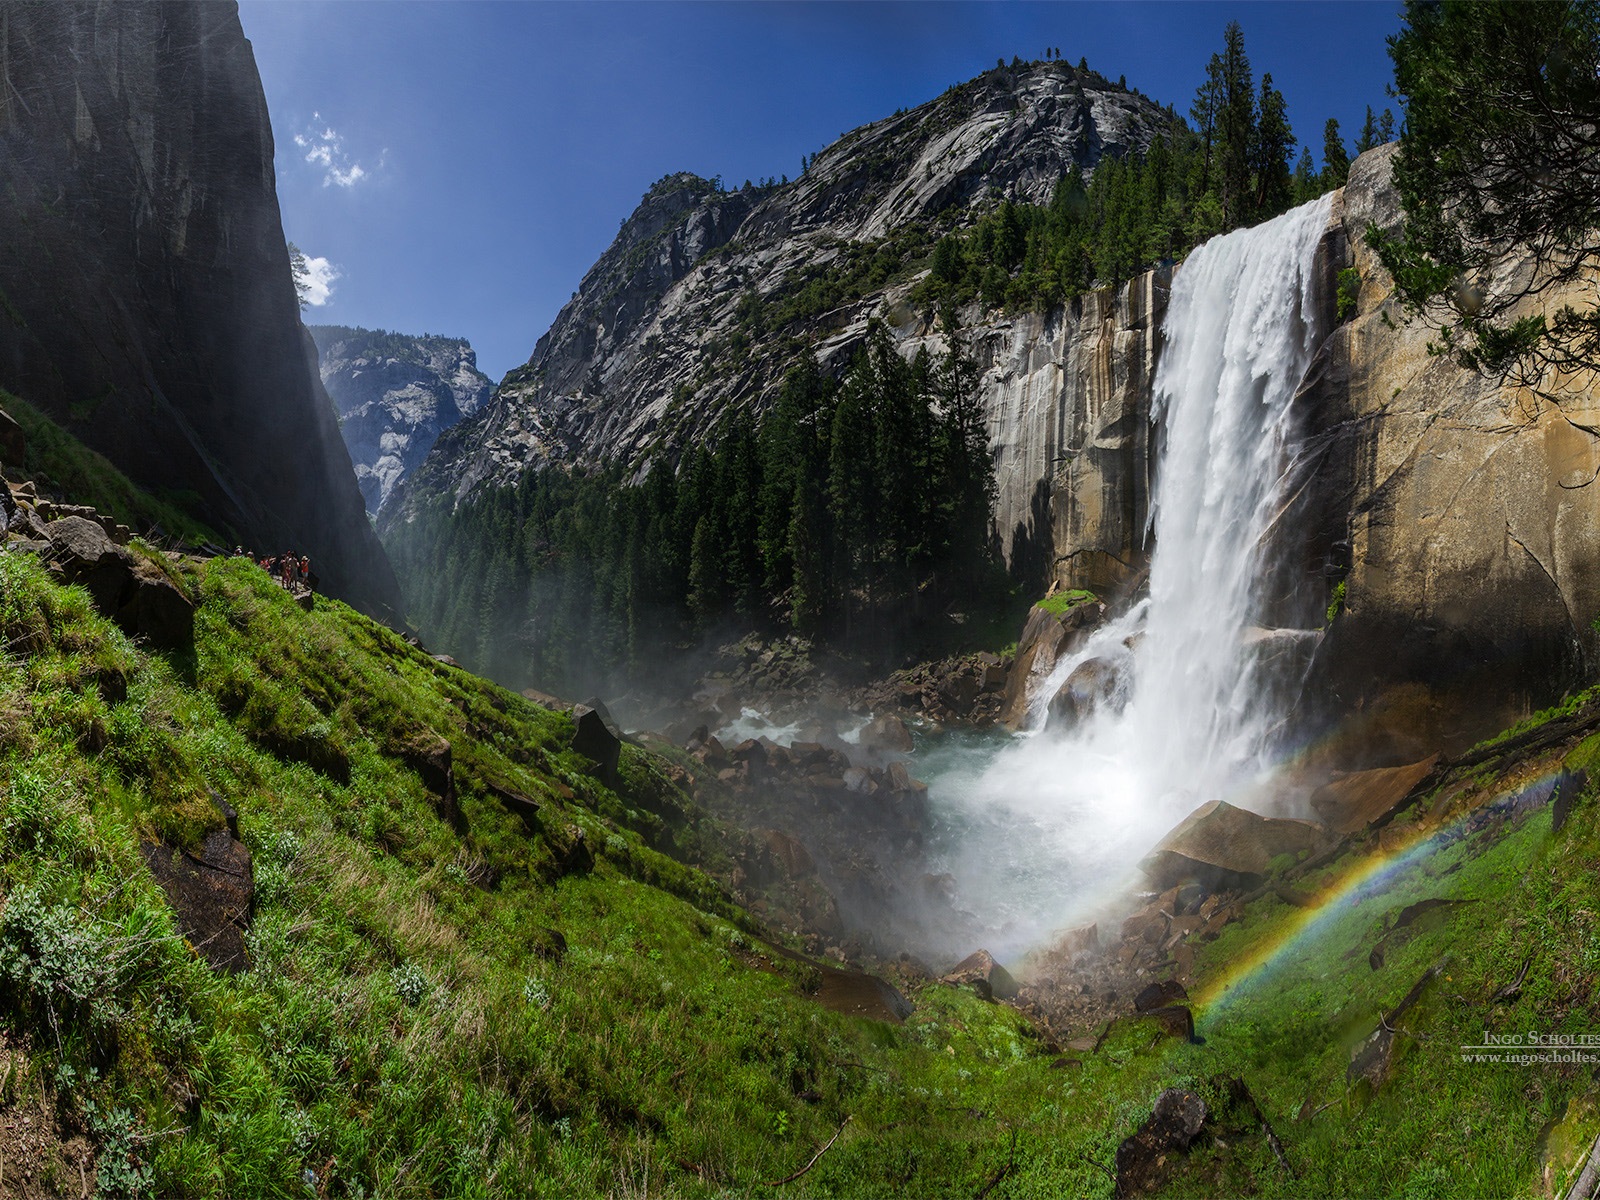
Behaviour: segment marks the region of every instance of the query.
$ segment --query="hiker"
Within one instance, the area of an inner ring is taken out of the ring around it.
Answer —
[[[302,582],[309,591],[313,588],[309,560],[308,556],[302,555],[299,560],[298,567],[300,578]]]

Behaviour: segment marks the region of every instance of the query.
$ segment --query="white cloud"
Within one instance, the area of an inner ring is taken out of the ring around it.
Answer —
[[[344,149],[342,136],[330,126],[322,124],[319,112],[313,114],[312,124],[303,132],[294,135],[294,144],[304,152],[304,161],[323,171],[323,186],[335,185],[348,189],[370,176],[369,172],[351,158]]]
[[[304,270],[298,274],[297,281],[305,297],[305,304],[314,308],[326,305],[331,297],[334,282],[341,277],[341,272],[325,257],[307,257],[303,260]]]

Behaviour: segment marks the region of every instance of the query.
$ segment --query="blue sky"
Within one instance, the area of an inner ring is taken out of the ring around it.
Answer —
[[[288,238],[336,272],[325,305],[308,310],[307,319],[469,337],[491,379],[522,362],[652,181],[672,171],[688,170],[730,182],[798,174],[801,158],[859,125],[927,100],[1006,57],[1037,58],[1048,45],[1185,113],[1228,19],[1240,20],[1256,76],[1269,71],[1287,99],[1295,133],[1319,155],[1325,118],[1335,116],[1352,141],[1368,103],[1381,110],[1391,72],[1384,39],[1400,27],[1398,0],[1290,3],[740,3],[534,3],[515,0],[240,0],[241,23],[255,50],[275,128],[279,197]]]

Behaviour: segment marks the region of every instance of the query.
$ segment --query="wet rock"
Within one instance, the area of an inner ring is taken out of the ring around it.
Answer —
[[[487,790],[500,801],[505,808],[520,819],[529,832],[536,832],[540,806],[537,801],[515,789],[485,780],[484,785]]]
[[[1056,944],[1059,951],[1069,956],[1092,954],[1100,950],[1098,927],[1097,923],[1067,931],[1059,937]]]
[[[601,780],[611,786],[618,781],[621,747],[621,740],[608,725],[600,711],[590,706],[581,704],[573,708],[572,716],[576,728],[571,744],[573,748],[599,766]]]
[[[1317,827],[1307,822],[1263,817],[1222,801],[1212,801],[1191,812],[1139,865],[1155,887],[1166,888],[1195,881],[1214,891],[1225,887],[1238,889],[1259,883],[1275,857],[1315,847],[1321,836]]]
[[[961,961],[948,973],[941,977],[941,982],[959,986],[970,986],[981,998],[1009,1000],[1017,997],[1019,989],[1015,980],[1005,968],[998,963],[988,951],[980,949]]]
[[[786,833],[776,830],[769,830],[765,835],[765,850],[768,857],[783,878],[795,880],[815,873],[815,863],[805,846],[797,839]]]
[[[888,766],[885,772],[885,782],[890,791],[901,793],[926,793],[927,785],[911,776],[909,770],[903,762],[895,761]]]
[[[1430,772],[1439,758],[1437,754],[1424,760],[1404,766],[1375,769],[1344,774],[1323,785],[1312,795],[1311,806],[1319,818],[1337,833],[1348,834],[1387,820]]]
[[[900,718],[891,714],[884,714],[876,717],[860,731],[860,746],[869,749],[909,754],[914,748],[913,738],[908,728]]]
[[[1188,994],[1183,984],[1174,979],[1170,979],[1149,985],[1139,992],[1134,1001],[1136,1012],[1147,1013],[1188,999]]]
[[[193,644],[193,605],[176,585],[155,563],[116,544],[98,523],[75,515],[44,524],[44,531],[50,542],[50,556],[66,582],[81,584],[89,591],[97,609],[131,636],[142,637],[160,648],[175,649]]]
[[[867,769],[860,767],[851,767],[843,772],[842,780],[844,787],[851,792],[859,794],[869,795],[877,790],[877,786]]]
[[[142,842],[140,850],[151,872],[173,908],[184,937],[215,970],[232,973],[248,969],[244,940],[253,915],[253,867],[250,852],[228,827],[211,831],[198,850],[187,851],[159,842]]]
[[[1186,1150],[1204,1128],[1209,1114],[1204,1101],[1195,1093],[1186,1089],[1170,1088],[1158,1095],[1152,1114],[1135,1133],[1120,1144],[1116,1154],[1115,1195],[1120,1198],[1146,1195],[1158,1189],[1167,1176],[1166,1165],[1169,1156]]]
[[[1037,605],[1030,611],[1006,685],[999,713],[1000,722],[1014,729],[1025,726],[1034,697],[1049,677],[1061,655],[1069,652],[1105,617],[1105,605],[1091,597],[1058,614]]]
[[[1049,702],[1050,725],[1055,728],[1069,728],[1087,719],[1098,709],[1114,707],[1120,687],[1120,672],[1114,663],[1104,658],[1090,658],[1074,669]]]

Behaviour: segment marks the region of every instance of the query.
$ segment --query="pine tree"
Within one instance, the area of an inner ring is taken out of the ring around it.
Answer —
[[[1343,187],[1347,180],[1350,162],[1337,120],[1330,117],[1325,124],[1323,150],[1322,189],[1327,191]]]
[[[1259,96],[1254,168],[1256,177],[1255,214],[1261,219],[1276,215],[1289,207],[1293,197],[1293,185],[1289,165],[1289,159],[1296,141],[1290,129],[1283,94],[1273,87],[1271,73],[1262,76]]]
[[[1355,145],[1355,152],[1357,156],[1370,150],[1379,144],[1376,120],[1372,107],[1368,104],[1365,111],[1365,119]]]

